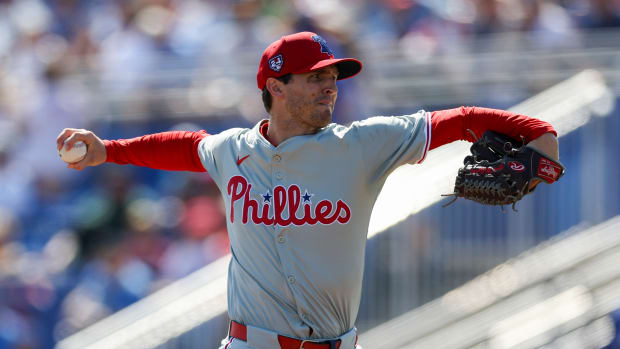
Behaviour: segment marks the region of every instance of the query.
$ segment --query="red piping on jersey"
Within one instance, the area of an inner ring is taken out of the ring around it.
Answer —
[[[266,120],[260,125],[259,130],[260,134],[271,144],[274,146],[278,146],[268,137],[268,132],[269,120]]]
[[[423,155],[419,161],[416,163],[420,164],[424,161],[430,146],[430,141],[432,136],[431,119],[431,115],[428,111],[425,114],[426,123],[425,128],[425,134],[426,138],[424,150]]]

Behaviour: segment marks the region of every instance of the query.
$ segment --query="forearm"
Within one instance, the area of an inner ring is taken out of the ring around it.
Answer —
[[[442,145],[450,143],[457,140],[476,141],[471,133],[472,132],[479,138],[486,130],[492,130],[509,136],[516,139],[525,138],[525,142],[528,143],[547,133],[555,136],[557,133],[549,123],[538,119],[519,114],[513,113],[508,111],[476,107],[462,107],[453,109],[432,112],[431,119],[432,136],[430,149],[436,148]]]
[[[129,164],[157,169],[168,170],[183,171],[206,172],[199,158],[197,149],[200,142],[207,134],[205,131],[196,132],[182,131],[172,131],[142,136],[130,139],[112,140],[104,140],[106,152],[106,162],[121,164]]]

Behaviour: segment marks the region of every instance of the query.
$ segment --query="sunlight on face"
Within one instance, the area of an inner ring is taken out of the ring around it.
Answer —
[[[338,90],[336,83],[338,72],[336,66],[329,66],[319,70],[308,73],[294,75],[289,83],[285,85],[287,91],[285,104],[287,110],[294,121],[306,127],[317,129],[327,126],[332,120],[332,115],[337,97]]]

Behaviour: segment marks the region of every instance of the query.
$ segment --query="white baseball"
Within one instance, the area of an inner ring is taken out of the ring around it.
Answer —
[[[85,143],[81,141],[77,141],[70,150],[66,150],[66,143],[59,151],[59,155],[62,160],[67,163],[74,163],[79,161],[83,159],[86,155],[87,151],[87,147]]]

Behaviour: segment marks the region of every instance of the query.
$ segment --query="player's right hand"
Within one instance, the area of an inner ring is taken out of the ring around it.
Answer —
[[[81,170],[89,166],[97,166],[105,162],[107,157],[105,146],[102,140],[89,130],[79,129],[65,128],[59,135],[56,140],[57,144],[57,149],[59,150],[66,144],[67,149],[71,149],[76,142],[83,141],[87,146],[87,155],[80,161],[75,163],[67,164],[67,167],[72,169]]]

